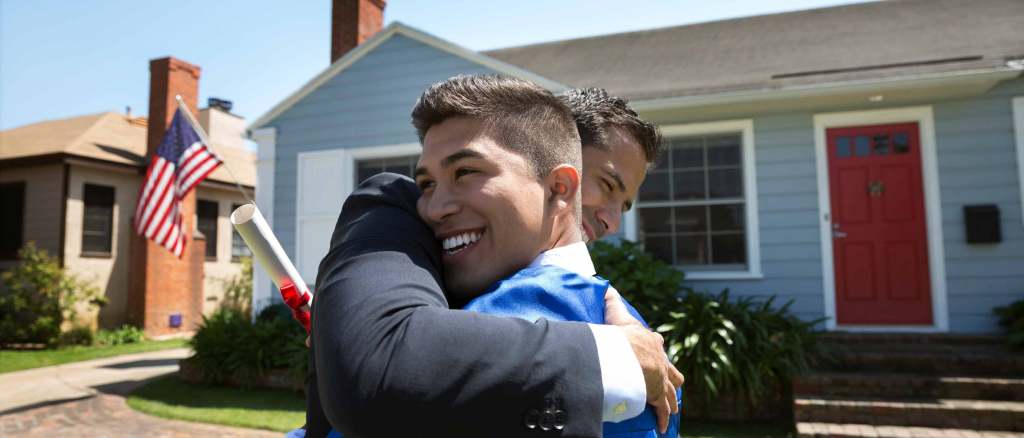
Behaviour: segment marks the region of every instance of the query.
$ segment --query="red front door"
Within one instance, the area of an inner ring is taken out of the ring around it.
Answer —
[[[842,325],[932,325],[931,296],[919,134],[917,123],[900,124],[835,128],[826,130],[828,150],[837,323]]]

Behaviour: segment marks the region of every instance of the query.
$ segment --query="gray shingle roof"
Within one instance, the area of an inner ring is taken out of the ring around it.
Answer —
[[[711,94],[734,91],[771,89],[794,86],[1005,67],[1007,59],[1024,58],[1024,0],[901,0],[842,6],[544,43],[489,51],[484,54],[572,86],[598,86],[634,100]]]

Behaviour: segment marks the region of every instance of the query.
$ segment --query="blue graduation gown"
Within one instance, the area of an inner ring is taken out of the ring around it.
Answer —
[[[490,314],[517,317],[532,321],[542,318],[554,321],[576,321],[603,324],[605,320],[604,309],[604,296],[609,284],[606,280],[596,277],[583,276],[555,266],[539,266],[524,269],[510,277],[498,282],[482,295],[471,301],[463,309]],[[679,415],[672,415],[667,434],[658,434],[656,428],[656,417],[652,408],[648,405],[639,416],[618,423],[604,422],[602,434],[606,437],[639,438],[674,437],[678,436]],[[625,306],[631,314],[646,326],[646,322],[627,301]]]

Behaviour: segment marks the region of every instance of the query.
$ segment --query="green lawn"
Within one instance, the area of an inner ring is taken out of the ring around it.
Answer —
[[[149,382],[129,396],[127,403],[133,409],[159,417],[189,421],[284,432],[302,426],[305,420],[305,401],[301,393],[279,390],[253,389],[249,390],[230,387],[192,384],[181,381],[174,375]]]
[[[186,346],[188,341],[181,339],[160,341],[146,341],[138,343],[110,346],[77,346],[47,350],[0,350],[0,373],[40,367],[127,354],[159,350]]]
[[[680,436],[690,438],[788,438],[794,435],[786,424],[772,423],[728,422],[697,422],[684,420],[681,425]]]

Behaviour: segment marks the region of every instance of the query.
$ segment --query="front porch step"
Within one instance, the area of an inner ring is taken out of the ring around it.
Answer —
[[[894,426],[877,426],[869,424],[801,422],[797,424],[797,437],[802,438],[892,438],[925,437],[948,438],[1024,438],[1024,433],[1001,431],[969,430],[965,429],[937,428]]]
[[[796,422],[848,424],[863,424],[1004,431],[1024,432],[1024,402],[957,399],[883,400],[856,398],[844,398],[804,397],[796,396],[794,404],[794,414]]]
[[[821,365],[831,371],[860,372],[871,371],[889,373],[927,374],[942,375],[996,376],[1015,377],[1024,376],[1024,354],[1016,354],[1003,350],[970,348],[965,347],[946,350],[921,350],[917,348],[894,348],[888,351],[879,349],[863,350],[858,348],[842,349],[833,348],[831,352],[832,360]]]
[[[1005,336],[993,335],[938,334],[916,333],[862,333],[840,332],[828,332],[821,334],[819,339],[824,343],[835,345],[858,346],[870,346],[874,347],[888,345],[942,345],[965,346],[991,346],[1004,347],[1008,344]]]
[[[797,377],[793,383],[793,393],[797,396],[889,398],[917,398],[964,399],[1010,401],[1024,402],[1024,379],[1016,378],[968,377],[888,373],[833,373],[823,372]]]

